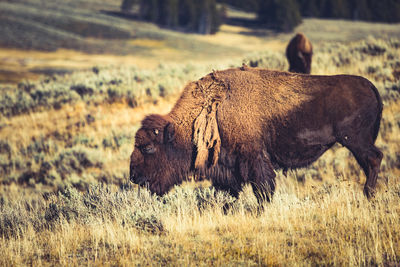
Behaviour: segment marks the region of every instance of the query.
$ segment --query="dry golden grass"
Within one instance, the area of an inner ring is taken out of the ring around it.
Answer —
[[[278,190],[273,202],[265,205],[265,210],[261,215],[257,215],[254,208],[255,200],[248,187],[230,213],[225,216],[220,205],[206,206],[200,209],[194,200],[192,189],[180,189],[170,194],[172,199],[166,204],[154,207],[152,213],[156,214],[163,226],[161,232],[152,233],[151,229],[146,231],[134,224],[123,223],[127,211],[134,211],[133,207],[128,206],[124,198],[135,197],[136,191],[131,188],[121,199],[122,204],[117,202],[111,205],[122,205],[122,212],[108,218],[98,215],[82,221],[60,217],[53,228],[37,231],[31,224],[20,234],[10,238],[4,237],[0,239],[1,266],[20,265],[116,265],[123,266],[136,264],[145,265],[233,265],[282,265],[289,266],[320,265],[346,265],[354,266],[377,265],[397,265],[400,259],[400,184],[398,179],[389,179],[388,183],[381,185],[378,195],[373,201],[369,201],[362,195],[360,184],[347,181],[326,181],[310,186],[308,179],[305,185],[298,183],[291,174],[287,179],[280,174],[278,181]],[[133,200],[134,208],[138,208],[137,202],[149,202],[148,195]],[[106,211],[112,214],[116,213],[116,206]],[[328,171],[327,176],[334,177],[334,173]],[[343,178],[353,179],[343,172]],[[51,201],[41,204],[49,207]],[[32,212],[37,212],[37,208],[31,206]],[[112,196],[111,192],[103,193],[107,196]],[[99,205],[109,205],[109,203],[95,203]]]

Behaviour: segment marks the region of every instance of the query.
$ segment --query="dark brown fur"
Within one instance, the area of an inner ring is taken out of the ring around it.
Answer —
[[[173,185],[181,183],[190,173],[209,178],[217,189],[225,190],[237,197],[245,183],[250,183],[258,199],[270,199],[275,189],[275,169],[280,168],[285,169],[303,167],[313,162],[337,141],[351,151],[366,174],[367,180],[363,191],[369,198],[374,192],[382,154],[374,145],[379,129],[382,110],[382,103],[377,90],[371,82],[364,78],[350,75],[322,76],[301,75],[243,66],[245,67],[213,72],[198,81],[188,84],[171,112],[166,115],[150,115],[143,120],[142,126],[136,134],[135,148],[131,156],[130,171],[131,180],[140,185],[147,185],[151,191],[160,195],[166,193]]]
[[[313,51],[311,43],[304,34],[298,32],[291,40],[288,45],[286,49],[286,56],[288,60],[289,64],[289,70],[290,72],[310,74],[311,70],[312,57]]]

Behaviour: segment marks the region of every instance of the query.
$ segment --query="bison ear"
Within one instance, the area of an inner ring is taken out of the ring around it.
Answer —
[[[171,123],[169,123],[165,126],[164,131],[164,143],[168,143],[172,142],[175,138],[175,129],[173,124]]]

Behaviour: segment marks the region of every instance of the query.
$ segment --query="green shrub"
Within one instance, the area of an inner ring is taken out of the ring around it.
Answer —
[[[144,19],[158,24],[167,27],[175,29],[183,29],[186,31],[190,31],[202,34],[211,34],[217,32],[222,22],[223,11],[217,7],[215,0],[193,1],[195,0],[154,0],[150,1],[146,0],[142,0],[140,3],[140,17]]]
[[[391,23],[400,21],[400,2],[393,0],[384,0],[380,1],[370,0],[327,0],[297,0],[301,8],[301,12],[303,16],[319,17],[324,18],[338,18],[358,20],[382,22],[387,22]]]
[[[98,68],[98,72],[88,71],[84,71],[73,73],[68,76],[59,76],[55,79],[45,80],[48,82],[23,83],[19,84],[18,88],[12,87],[3,89],[0,93],[0,114],[9,117],[25,113],[56,108],[60,108],[67,104],[72,105],[80,101],[84,101],[89,105],[94,105],[117,102],[122,103],[126,103],[131,107],[136,107],[142,104],[156,101],[159,96],[168,97],[169,95],[178,93],[188,81],[192,80],[206,73],[209,70],[204,66],[198,66],[187,68],[187,65],[161,65],[154,70],[142,70],[135,67],[127,68],[122,67],[118,68]],[[147,93],[150,92],[151,96]]]
[[[260,4],[258,14],[258,18],[261,23],[265,23],[268,26],[279,31],[289,32],[293,30],[302,20],[300,12],[300,9],[296,0],[266,0],[264,1],[260,1]]]
[[[287,61],[286,57],[282,54],[275,53],[267,51],[264,52],[250,55],[246,57],[243,61],[243,63],[251,67],[258,67],[271,69],[276,70],[286,70],[288,67]]]
[[[107,137],[103,139],[102,144],[104,148],[111,148],[115,150],[119,149],[123,144],[127,144],[128,143],[132,140],[132,136],[128,135],[124,133],[117,134],[114,132],[112,132],[112,136]]]
[[[101,168],[103,163],[101,156],[94,150],[82,147],[74,147],[60,152],[55,158],[52,162],[52,164],[60,175],[64,179],[72,173],[77,173],[81,174],[86,168],[93,167]]]
[[[123,0],[121,6],[121,11],[126,12],[132,11],[131,10],[133,6],[134,6],[136,2],[139,2],[136,0]]]
[[[129,213],[126,217],[123,222],[123,225],[125,225],[129,227],[132,227],[141,232],[147,232],[153,234],[160,234],[166,231],[159,215],[153,212],[149,212],[145,210],[133,210],[135,211]]]
[[[21,89],[13,91],[14,90],[4,90],[0,95],[0,113],[8,117],[39,110],[45,109],[56,108],[56,109],[67,103],[73,103],[77,101],[79,97],[73,90],[72,92],[64,87],[53,87],[52,84],[43,84],[40,86],[36,86],[32,89],[28,91]],[[27,85],[23,85],[22,88],[26,88]],[[21,88],[21,83],[19,87]]]

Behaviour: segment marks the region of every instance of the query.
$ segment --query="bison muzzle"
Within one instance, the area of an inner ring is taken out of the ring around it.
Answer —
[[[382,111],[382,103],[378,92],[374,85],[366,79],[358,76],[343,75],[331,76],[315,76],[244,67],[212,72],[197,81],[188,84],[170,113],[166,115],[150,115],[145,118],[135,137],[135,147],[131,155],[130,168],[130,178],[135,183],[149,188],[151,192],[161,195],[167,192],[175,185],[187,179],[190,174],[199,177],[208,177],[216,189],[228,191],[232,196],[237,197],[244,184],[250,183],[256,196],[259,201],[270,200],[275,190],[275,170],[303,167],[313,162],[336,143],[340,143],[351,151],[367,177],[363,192],[370,198],[374,192],[381,161],[383,155],[374,144],[378,134]]]

